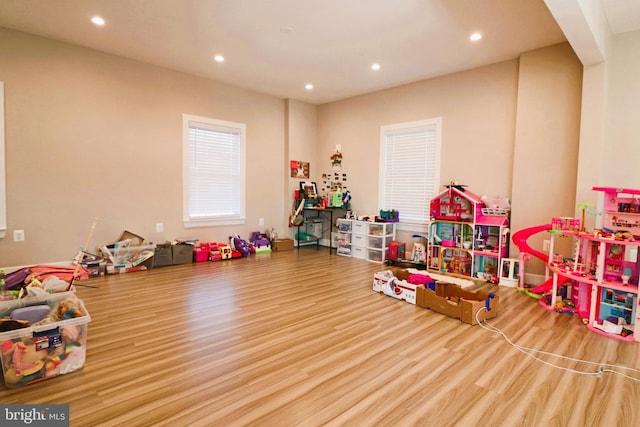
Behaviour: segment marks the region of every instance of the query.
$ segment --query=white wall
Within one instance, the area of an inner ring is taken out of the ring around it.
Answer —
[[[226,241],[231,234],[237,233],[246,238],[259,228],[259,218],[265,218],[265,227],[274,226],[284,231],[288,215],[284,208],[285,169],[284,164],[284,100],[92,50],[18,32],[0,28],[0,80],[5,82],[5,106],[7,178],[7,218],[10,238],[15,229],[25,230],[25,242],[13,242],[12,238],[0,239],[0,267],[70,260],[84,243],[94,218],[100,218],[88,250],[113,242],[127,229],[155,243],[180,237],[193,236],[204,241]],[[182,222],[182,113],[244,123],[247,130],[247,220],[245,226],[191,228],[185,229]],[[164,223],[164,232],[155,232],[158,221]]]
[[[613,187],[640,188],[640,176],[637,172],[640,161],[640,31],[621,34],[613,37],[611,54],[608,61],[606,113],[605,140],[601,158],[602,176],[599,184]]]

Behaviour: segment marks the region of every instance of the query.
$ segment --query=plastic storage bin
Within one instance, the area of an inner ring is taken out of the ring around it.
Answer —
[[[323,224],[322,220],[318,220],[312,219],[311,220],[307,220],[306,225],[306,230],[307,234],[317,238],[321,238],[323,234]]]
[[[200,243],[194,247],[193,252],[193,262],[204,262],[209,261],[211,246],[209,243]]]
[[[0,301],[0,318],[7,318],[11,317],[11,313],[16,309],[30,306],[47,304],[47,305],[52,306],[59,301],[76,295],[74,286],[73,285],[69,291],[56,292],[52,293],[45,297],[39,297],[27,296],[20,299],[15,299]]]
[[[91,318],[84,305],[72,292],[56,293],[45,299],[15,300],[4,302],[2,308],[4,316],[10,316],[14,311],[39,305],[49,305],[51,314],[55,313],[60,315],[61,320],[0,333],[0,341],[3,378],[6,386],[10,388],[16,388],[49,379],[81,369],[85,363],[86,356],[87,326]],[[65,318],[76,314],[81,317]]]
[[[108,247],[102,247],[101,249],[103,256],[111,262],[113,268],[117,269],[144,266],[150,269],[153,265],[153,257],[155,253],[156,245],[152,244],[148,245],[138,246],[122,246],[110,248]]]
[[[169,243],[163,243],[157,245],[155,249],[153,260],[153,268],[164,266],[169,266],[173,264],[172,251],[172,245]]]
[[[172,261],[174,265],[181,264],[188,264],[193,262],[193,257],[194,245],[187,243],[179,243],[172,246]]]

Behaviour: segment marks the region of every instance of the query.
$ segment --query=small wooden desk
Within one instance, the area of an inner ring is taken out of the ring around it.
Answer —
[[[319,248],[319,241],[324,237],[326,230],[324,227],[324,222],[328,220],[329,224],[328,230],[329,232],[328,239],[329,237],[329,254],[331,255],[333,251],[333,240],[331,234],[335,227],[335,220],[344,217],[348,209],[340,207],[329,207],[325,208],[319,207],[305,207],[303,210],[303,215],[305,219],[322,218],[323,223],[321,236],[317,240],[311,241],[302,241],[302,244],[315,242]],[[299,238],[300,228],[307,225],[304,223],[297,227],[296,240],[299,249],[301,240]]]

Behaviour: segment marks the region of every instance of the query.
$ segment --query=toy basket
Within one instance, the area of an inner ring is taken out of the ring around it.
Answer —
[[[86,356],[87,325],[91,318],[83,303],[76,297],[80,304],[79,308],[83,316],[58,321],[4,332],[0,333],[0,345],[2,349],[2,369],[5,385],[9,388],[16,388],[49,379],[81,369],[84,365]],[[52,309],[73,293],[64,292],[36,301],[32,299],[28,302],[28,306],[20,300],[15,300],[11,307],[4,306],[11,313],[18,309],[37,305],[48,306]]]

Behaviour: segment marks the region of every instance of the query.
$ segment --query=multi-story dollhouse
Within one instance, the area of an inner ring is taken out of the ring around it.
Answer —
[[[430,201],[430,214],[431,218],[427,254],[427,270],[450,273],[473,277],[488,278],[497,276],[501,260],[508,255],[509,207],[507,199],[483,199],[461,186],[452,184]]]
[[[604,192],[602,219],[602,228],[586,232],[579,219],[553,218],[549,253],[553,253],[555,237],[559,235],[574,237],[573,252],[568,258],[557,254],[549,257],[548,266],[553,275],[552,290],[549,295],[548,308],[569,310],[580,315],[590,330],[626,341],[640,341],[640,334],[634,334],[634,328],[640,316],[638,305],[640,262],[637,251],[640,244],[640,190],[605,187],[593,187],[594,191]]]

